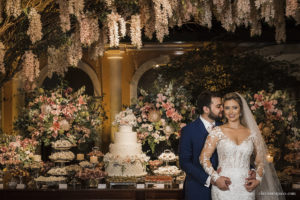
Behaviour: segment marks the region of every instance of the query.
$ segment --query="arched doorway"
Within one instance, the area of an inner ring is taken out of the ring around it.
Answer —
[[[74,67],[69,67],[67,73],[65,74],[66,80],[70,79],[71,81],[73,78],[73,84],[75,88],[72,89],[78,88],[77,89],[86,84],[86,94],[93,96],[101,96],[102,94],[102,86],[101,81],[103,80],[99,80],[97,75],[93,68],[87,64],[81,61],[80,60],[77,67],[73,68]],[[44,84],[44,80],[51,88],[51,82],[50,84],[47,80],[47,75],[48,69],[46,65],[41,71],[39,78],[37,82],[38,87],[40,87]],[[55,75],[52,76],[55,77]]]
[[[138,68],[133,77],[130,84],[130,98],[137,98],[137,96],[138,88],[141,87],[146,86],[147,88],[147,84],[149,84],[153,83],[153,72],[149,71],[157,65],[166,64],[170,61],[170,56],[168,55],[162,55],[158,57],[157,58],[151,59],[147,61]],[[143,81],[145,85],[139,85],[139,83],[142,77],[147,78],[145,77],[149,77],[149,80],[147,81]]]
[[[85,86],[85,94],[92,96],[94,95],[94,87],[92,82],[89,76],[85,72],[78,68],[70,67],[66,73],[63,79],[67,82],[69,87],[71,87],[75,92],[83,86]],[[42,84],[42,87],[48,90],[51,89],[55,88],[59,83],[60,85],[60,79],[58,75],[57,74],[53,74],[52,78],[46,77]]]

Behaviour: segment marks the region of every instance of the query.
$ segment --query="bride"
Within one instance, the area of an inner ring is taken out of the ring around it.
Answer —
[[[224,96],[224,114],[227,122],[223,125],[215,128],[209,133],[199,159],[204,169],[211,177],[214,182],[218,182],[218,179],[225,176],[230,178],[229,186],[229,190],[223,191],[213,184],[212,189],[212,200],[254,200],[255,198],[265,200],[285,200],[283,193],[275,171],[273,165],[266,161],[266,147],[256,122],[249,108],[245,99],[237,93],[229,93]],[[217,148],[219,163],[218,168],[222,169],[219,175],[214,169],[209,159]],[[245,181],[248,176],[249,167],[252,156],[254,156],[254,162],[256,170],[256,179],[247,181]],[[247,186],[248,184],[257,185],[256,189],[251,191]]]

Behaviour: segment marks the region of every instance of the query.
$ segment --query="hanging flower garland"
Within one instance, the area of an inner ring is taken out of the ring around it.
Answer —
[[[120,15],[114,12],[113,12],[107,16],[108,21],[109,37],[110,47],[114,47],[119,46],[119,29],[118,22],[120,22],[120,20],[118,20],[122,17]],[[122,20],[121,21],[122,23]]]
[[[298,0],[286,0],[286,16],[296,17],[294,16],[296,16],[296,12],[299,7],[298,6]]]
[[[69,64],[69,65],[73,66],[77,66],[79,61],[81,60],[83,54],[82,51],[82,46],[80,40],[80,33],[77,31],[72,35],[70,40],[71,44],[72,45],[68,46],[67,55],[67,60]]]
[[[89,17],[83,15],[79,21],[80,25],[80,39],[81,43],[85,46],[89,46],[93,43],[98,40],[99,36],[99,29],[98,20],[97,18]]]
[[[23,57],[23,71],[22,71],[25,78],[27,80],[30,82],[32,82],[38,77],[40,72],[39,65],[39,59],[38,61],[37,56],[32,53],[32,51],[26,51]]]
[[[48,50],[48,77],[51,78],[53,74],[53,73],[57,73],[59,75],[64,76],[64,73],[68,70],[69,62],[68,64],[68,59],[66,59],[67,50],[66,46],[64,46],[59,49],[57,49],[54,47],[49,47]]]
[[[141,36],[141,25],[140,16],[138,15],[133,15],[135,16],[131,16],[131,20],[130,33],[132,44],[138,48],[139,49],[140,49],[142,45]]]
[[[5,6],[6,13],[8,16],[12,16],[16,18],[22,13],[21,4],[21,0],[9,0],[7,1],[6,2],[6,8]]]
[[[22,4],[21,0],[9,0],[0,2],[0,12],[0,21],[3,19],[0,29],[1,42],[6,46],[6,49],[17,49],[13,54],[6,54],[12,58],[4,59],[10,62],[5,64],[11,67],[13,62],[20,63],[18,62],[26,50],[43,51],[36,54],[40,55],[47,52],[45,51],[52,46],[56,48],[66,45],[74,45],[75,43],[68,43],[70,37],[75,30],[77,26],[80,27],[80,41],[84,47],[93,48],[93,58],[103,54],[103,50],[104,46],[107,42],[101,39],[106,36],[99,36],[101,31],[106,35],[110,47],[118,47],[121,38],[126,36],[127,29],[129,30],[128,35],[131,39],[131,43],[139,49],[142,45],[142,28],[146,37],[152,39],[155,32],[156,38],[159,42],[163,42],[164,37],[169,34],[169,28],[187,23],[195,23],[210,29],[212,26],[212,19],[215,18],[228,31],[234,32],[238,26],[244,26],[250,29],[250,36],[260,35],[262,31],[262,23],[266,22],[269,25],[275,27],[275,39],[277,43],[285,42],[286,38],[285,25],[285,16],[290,17],[296,20],[296,24],[300,22],[300,7],[297,0],[238,0],[234,1],[216,0],[203,0],[199,1],[191,0],[152,0],[146,1],[142,0],[134,1],[107,0],[103,1],[81,0],[63,0],[43,1],[33,0]],[[27,32],[32,42],[28,43],[27,38],[21,37],[20,32]],[[42,47],[36,42],[43,39],[47,47]],[[63,63],[61,72],[67,71]],[[25,19],[30,21],[29,28],[26,23]],[[12,76],[16,73],[11,73],[7,76]],[[17,67],[12,70],[17,70],[21,67]],[[79,51],[79,46],[75,48]],[[77,63],[72,61],[72,65]],[[131,25],[126,27],[127,23]],[[21,48],[20,44],[24,44]]]
[[[30,22],[29,27],[27,33],[29,35],[32,42],[33,43],[34,43],[42,39],[42,26],[40,16],[38,12],[37,12],[35,8],[31,8],[30,12],[28,17]]]
[[[62,31],[64,32],[69,31],[71,27],[70,18],[70,7],[68,3],[68,1],[62,0],[58,0],[59,8],[59,14],[61,23],[60,23]]]
[[[0,43],[0,71],[3,75],[5,72],[4,58],[5,54],[5,47],[1,41]]]
[[[70,14],[74,14],[77,18],[80,18],[83,13],[84,7],[85,5],[84,0],[69,0],[69,12]]]
[[[154,0],[154,5],[155,19],[155,23],[156,37],[160,43],[161,41],[162,43],[164,36],[169,34],[169,28],[168,21],[172,16],[173,15],[171,6],[168,0]]]

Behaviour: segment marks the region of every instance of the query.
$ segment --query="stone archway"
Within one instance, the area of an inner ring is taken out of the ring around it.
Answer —
[[[156,58],[152,59],[151,59],[142,64],[136,71],[132,78],[131,82],[130,83],[130,99],[137,98],[137,92],[138,84],[140,79],[144,73],[152,68],[156,65],[167,64],[170,60],[170,56],[168,55],[162,55]]]
[[[92,82],[94,90],[94,95],[96,96],[100,96],[102,95],[101,91],[101,85],[96,73],[95,72],[89,65],[84,62],[80,61],[77,67],[83,71],[88,75]],[[39,78],[37,82],[37,86],[40,87],[43,83],[47,76],[48,67],[46,66],[41,70]]]

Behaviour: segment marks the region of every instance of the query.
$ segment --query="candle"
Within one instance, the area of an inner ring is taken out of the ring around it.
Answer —
[[[77,153],[77,160],[84,160],[84,154],[79,153],[78,155]]]
[[[274,157],[269,154],[268,154],[266,158],[266,160],[270,163],[272,163],[274,159]]]
[[[41,162],[41,155],[33,155],[33,161],[37,162]]]
[[[91,156],[90,159],[90,163],[98,163],[98,157],[96,156]]]

